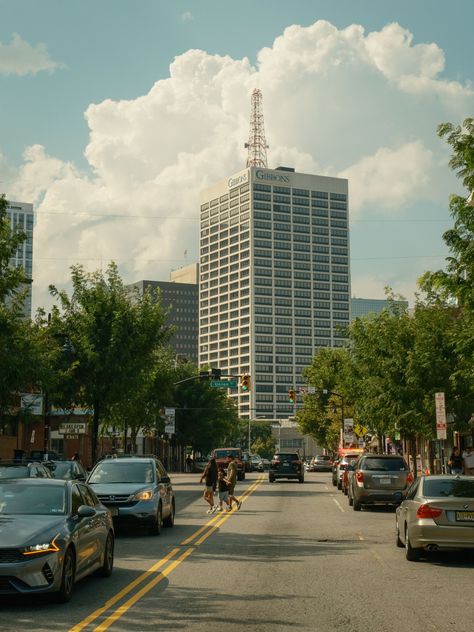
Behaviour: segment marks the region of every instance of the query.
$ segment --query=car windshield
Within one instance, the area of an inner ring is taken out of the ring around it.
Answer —
[[[11,484],[0,484],[0,515],[52,515],[65,514],[66,501],[65,496],[65,488],[60,485],[23,485],[9,483]]]
[[[63,463],[61,462],[56,462],[54,465],[54,474],[55,478],[62,479],[70,480],[72,477],[72,464],[68,462]]]
[[[29,467],[22,465],[13,465],[11,466],[0,466],[0,479],[24,478],[29,477]]]
[[[329,461],[330,459],[330,457],[328,456],[324,456],[324,455],[322,456],[318,456],[316,457],[316,461]]]
[[[220,459],[232,456],[235,458],[240,458],[241,452],[240,454],[240,450],[236,449],[219,449],[214,451],[214,454],[215,458]]]
[[[423,494],[426,497],[453,497],[474,498],[474,480],[463,478],[442,480],[444,479],[429,479],[424,479]]]
[[[362,469],[368,471],[404,471],[408,468],[402,458],[367,458],[361,468]]]
[[[113,483],[149,483],[153,482],[153,468],[151,464],[147,462],[136,462],[132,463],[122,462],[116,459],[111,459],[98,464],[91,474],[88,482],[92,484]]]

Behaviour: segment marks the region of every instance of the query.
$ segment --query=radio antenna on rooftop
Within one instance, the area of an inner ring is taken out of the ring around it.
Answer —
[[[245,146],[248,150],[247,167],[253,166],[267,168],[267,155],[266,151],[268,147],[265,136],[263,111],[262,104],[262,92],[258,89],[254,89],[251,98],[251,105],[250,128],[249,139]]]

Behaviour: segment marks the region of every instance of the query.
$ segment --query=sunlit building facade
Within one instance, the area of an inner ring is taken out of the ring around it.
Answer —
[[[288,418],[296,408],[288,402],[288,389],[304,387],[303,369],[309,365],[316,349],[343,346],[345,340],[343,330],[349,323],[350,281],[347,180],[301,173],[289,168],[266,169],[250,167],[202,191],[200,213],[199,365],[220,368],[223,374],[239,376],[249,372],[253,386],[248,394],[237,388],[229,392],[237,399],[240,417]]]

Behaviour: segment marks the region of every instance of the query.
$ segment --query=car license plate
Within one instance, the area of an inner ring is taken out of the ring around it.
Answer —
[[[109,507],[110,512],[112,516],[118,516],[119,512],[118,508],[116,507]]]
[[[461,521],[474,522],[474,511],[456,511],[456,521]]]
[[[391,483],[391,479],[389,478],[381,478],[380,481],[381,484],[384,485],[389,485]]]

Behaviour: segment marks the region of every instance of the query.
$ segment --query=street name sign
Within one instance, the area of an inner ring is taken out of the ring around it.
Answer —
[[[211,380],[210,385],[211,387],[216,388],[236,388],[237,386],[237,381],[235,380]]]

